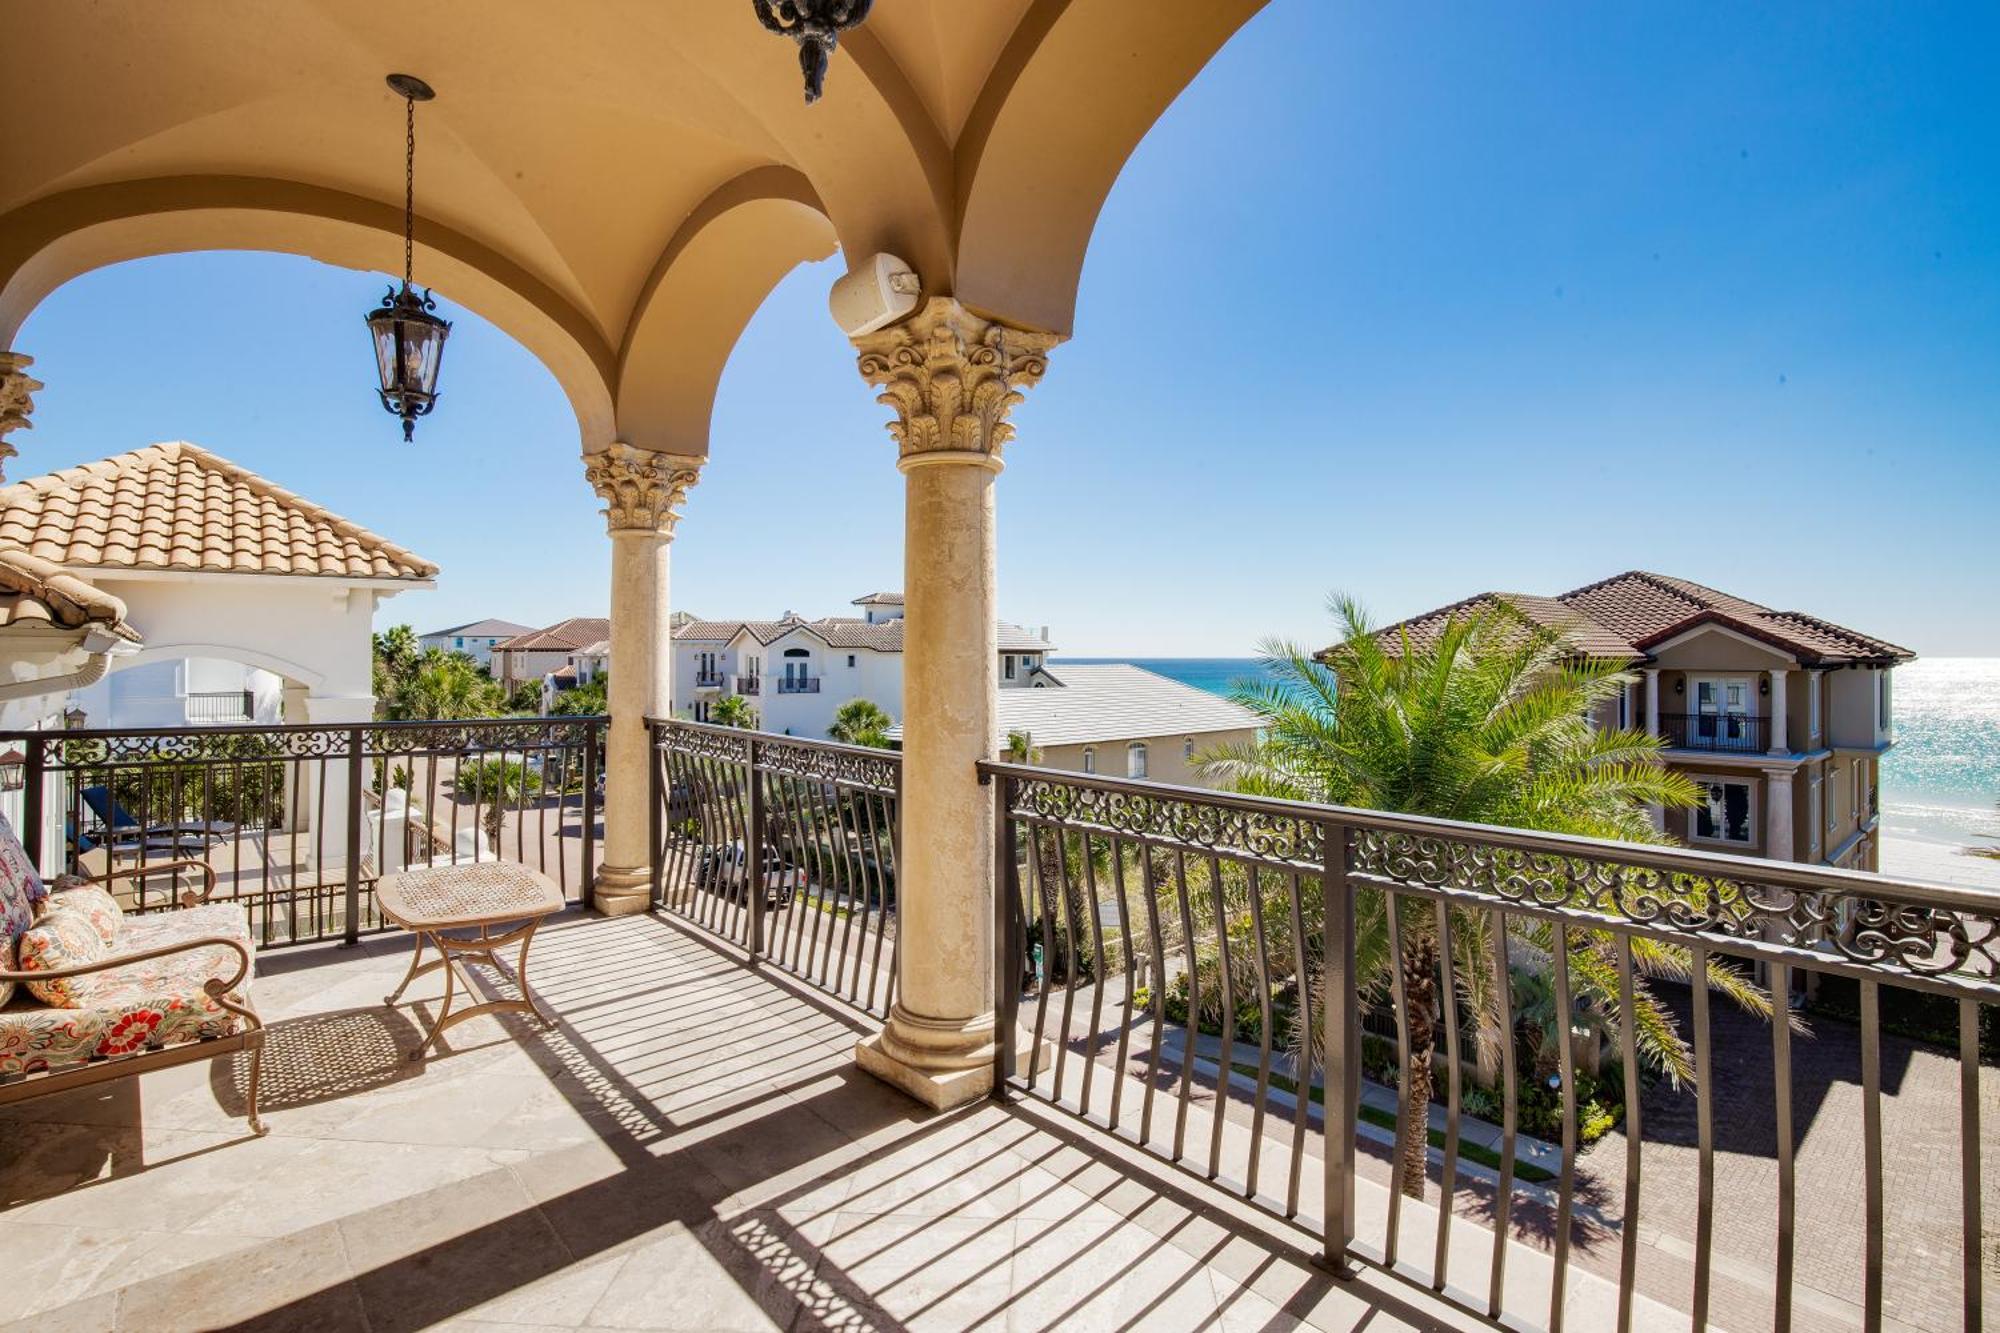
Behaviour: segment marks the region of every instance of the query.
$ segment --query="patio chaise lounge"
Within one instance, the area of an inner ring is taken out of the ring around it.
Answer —
[[[8,823],[0,817],[0,1104],[134,1075],[153,1069],[245,1051],[250,1053],[246,1105],[250,1128],[264,1132],[256,1105],[264,1027],[249,998],[255,954],[247,914],[240,904],[208,901],[216,886],[215,870],[200,861],[158,862],[89,878],[69,875],[45,886]],[[139,874],[191,872],[202,880],[201,890],[184,889],[178,910],[124,914],[104,886]]]
[[[100,840],[114,846],[140,842],[152,845],[170,844],[184,847],[191,840],[199,840],[203,846],[228,837],[236,832],[236,824],[221,821],[186,821],[148,825],[143,825],[117,802],[106,785],[82,787],[77,794],[101,822],[104,831]]]

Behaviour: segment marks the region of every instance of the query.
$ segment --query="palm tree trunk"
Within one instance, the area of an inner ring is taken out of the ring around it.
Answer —
[[[1401,955],[1409,1046],[1409,1062],[1405,1077],[1403,1131],[1398,1157],[1399,1186],[1405,1197],[1424,1198],[1428,1170],[1429,1134],[1429,1109],[1433,1085],[1433,1049],[1436,1020],[1437,945],[1434,937],[1407,938]]]

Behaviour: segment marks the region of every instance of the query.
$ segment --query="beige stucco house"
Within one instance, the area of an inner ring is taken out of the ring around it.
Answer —
[[[1691,811],[1654,812],[1661,828],[1690,846],[1862,870],[1879,870],[1879,760],[1893,744],[1891,678],[1894,667],[1915,658],[1909,650],[1802,612],[1778,611],[1684,579],[1634,570],[1551,597],[1487,592],[1388,628],[1385,637],[1406,629],[1419,639],[1453,615],[1481,606],[1503,606],[1562,635],[1584,656],[1630,664],[1636,679],[1598,720],[1601,725],[1634,727],[1664,738],[1666,762],[1698,783],[1706,802]]]

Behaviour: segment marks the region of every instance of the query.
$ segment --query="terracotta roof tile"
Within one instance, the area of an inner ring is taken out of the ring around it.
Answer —
[[[518,635],[494,645],[494,652],[519,651],[554,651],[573,652],[609,638],[610,620],[603,618],[576,617],[567,619],[550,626]]]
[[[437,565],[234,464],[185,442],[157,445],[0,487],[0,540],[47,560],[75,566],[422,580],[436,575]]]
[[[122,600],[67,572],[51,562],[15,548],[0,548],[0,627],[30,626],[44,628],[79,629],[95,623],[130,641],[138,641],[140,636],[125,620],[126,608]]]
[[[1910,650],[1801,612],[1778,611],[1692,581],[1644,571],[1630,571],[1548,598],[1523,594],[1487,593],[1415,617],[1379,632],[1389,637],[1406,628],[1417,642],[1428,640],[1452,616],[1479,606],[1507,605],[1533,623],[1561,632],[1585,656],[1631,660],[1647,658],[1650,648],[1700,624],[1717,623],[1769,643],[1806,662],[1907,661],[1915,656]]]
[[[676,641],[725,642],[747,629],[761,644],[768,645],[784,635],[804,628],[834,648],[867,648],[884,652],[904,651],[904,621],[899,618],[872,624],[853,617],[827,617],[816,620],[726,621],[688,620],[677,627],[672,635]],[[1056,648],[1037,633],[1006,622],[997,623],[998,650],[1005,652],[1049,653]]]

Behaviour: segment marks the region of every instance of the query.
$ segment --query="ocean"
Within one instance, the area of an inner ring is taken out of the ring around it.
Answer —
[[[2000,845],[2000,658],[1924,658],[1896,670],[1892,690],[1896,744],[1884,761],[1881,784],[1883,872],[1897,875],[2000,888],[2000,861],[1965,855],[1967,847]],[[1126,662],[1210,692],[1226,695],[1234,682],[1264,677],[1259,660],[1251,658],[1058,658],[1051,664]]]

